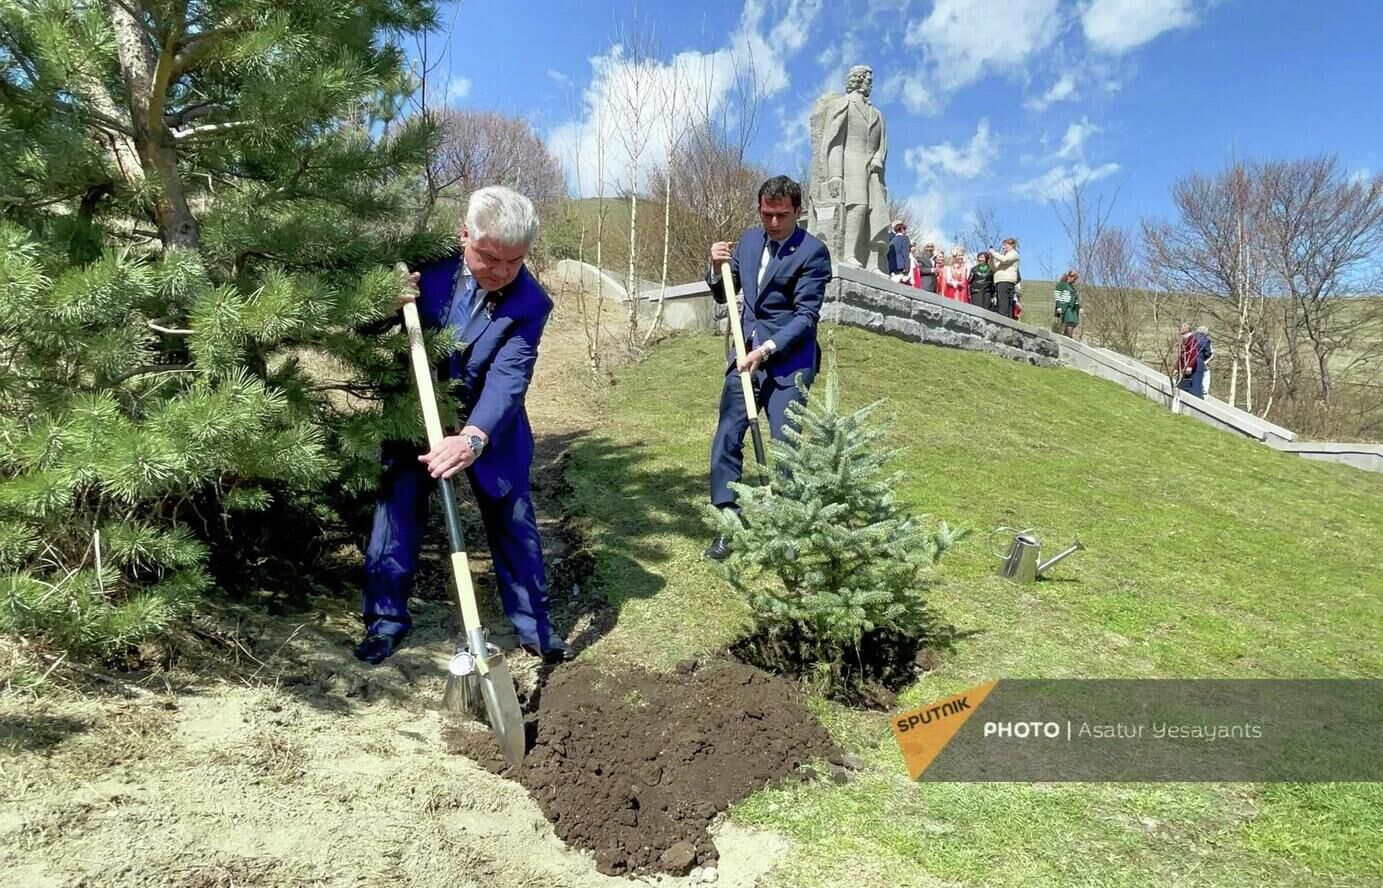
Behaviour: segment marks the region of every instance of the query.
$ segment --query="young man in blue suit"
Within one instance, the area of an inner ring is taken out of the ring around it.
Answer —
[[[401,300],[415,299],[424,328],[451,327],[459,331],[455,350],[438,369],[439,379],[458,381],[459,413],[465,426],[425,454],[409,442],[386,442],[383,448],[384,471],[365,562],[366,578],[362,609],[367,634],[354,651],[357,658],[373,664],[390,656],[409,631],[411,620],[407,607],[435,479],[466,472],[482,516],[504,607],[525,650],[550,662],[570,659],[574,652],[550,626],[542,548],[529,488],[534,441],[523,401],[534,370],[540,338],[554,304],[523,263],[539,228],[536,213],[529,199],[506,187],[478,189],[470,198],[462,231],[463,251],[424,265],[411,276],[417,291],[403,294]]]
[[[764,181],[757,196],[762,226],[746,230],[737,243],[717,242],[710,247],[711,273],[707,279],[717,303],[726,301],[719,274],[720,263],[729,262],[739,298],[747,352],[743,362],[730,358],[721,395],[719,421],[712,443],[710,469],[711,502],[717,508],[736,508],[736,495],[727,485],[740,479],[743,465],[743,441],[749,422],[738,373],[745,370],[752,372],[757,406],[767,412],[771,436],[782,439],[788,404],[803,398],[799,384],[809,386],[821,362],[815,333],[826,289],[832,277],[831,259],[825,244],[796,225],[803,201],[799,184],[784,175]],[[720,534],[705,552],[706,557],[720,561],[729,555],[728,541]]]

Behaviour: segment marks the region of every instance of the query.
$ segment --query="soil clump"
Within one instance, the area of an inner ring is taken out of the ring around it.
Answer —
[[[734,802],[763,787],[807,778],[802,766],[840,754],[829,735],[805,706],[795,685],[745,665],[721,659],[700,668],[688,661],[668,675],[631,667],[612,674],[585,662],[558,669],[536,697],[537,707],[529,726],[532,745],[523,766],[506,772],[528,789],[562,841],[593,852],[598,870],[611,875],[662,872],[684,875],[692,866],[714,864],[719,854],[707,830],[715,818]],[[508,769],[489,732],[455,729],[447,736],[452,749],[498,774]]]

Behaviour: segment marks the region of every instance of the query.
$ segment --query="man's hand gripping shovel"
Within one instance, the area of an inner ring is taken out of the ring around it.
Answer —
[[[449,674],[443,701],[444,710],[457,714],[466,714],[480,700],[506,762],[515,767],[521,764],[526,753],[526,729],[514,684],[502,652],[486,640],[476,601],[458,512],[450,479],[440,478],[439,483],[450,547],[452,571],[466,642],[458,647],[449,664]],[[442,443],[443,433],[434,395],[431,366],[426,352],[417,306],[411,298],[404,298],[402,308],[409,345],[411,365],[423,413],[430,448],[435,449]],[[408,269],[400,264],[397,268],[407,277]]]

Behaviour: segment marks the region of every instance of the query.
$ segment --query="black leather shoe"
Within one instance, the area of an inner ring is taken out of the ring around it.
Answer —
[[[719,534],[709,547],[703,553],[704,557],[713,560],[722,561],[728,557],[731,551],[725,534]]]
[[[526,643],[522,645],[523,650],[531,656],[540,656],[546,664],[554,664],[568,662],[576,658],[576,652],[559,636],[554,636],[549,639],[545,648],[540,652],[536,644]]]
[[[367,635],[363,641],[355,647],[354,654],[356,658],[372,665],[376,665],[393,654],[403,639],[402,635],[376,633]]]

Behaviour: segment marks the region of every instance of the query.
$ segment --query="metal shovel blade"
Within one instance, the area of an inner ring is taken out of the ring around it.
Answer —
[[[488,720],[503,755],[510,766],[517,767],[522,764],[526,753],[526,728],[514,684],[503,654],[486,657],[485,667],[479,674],[481,690]]]

